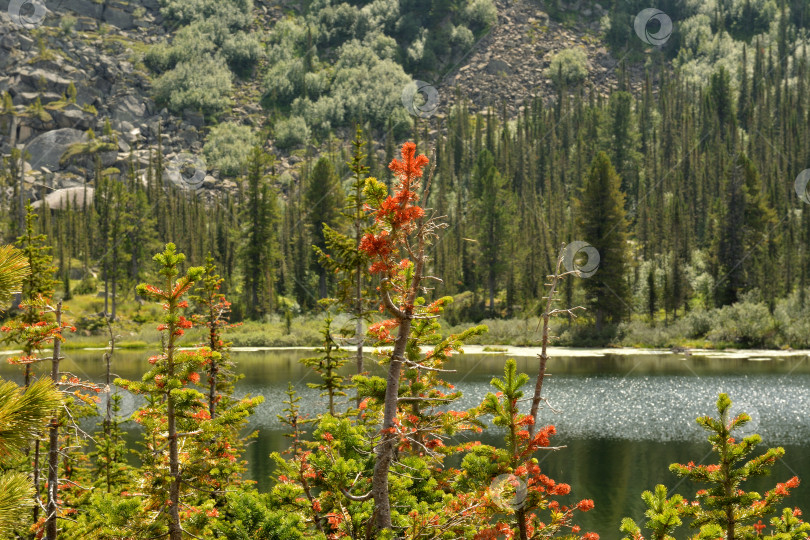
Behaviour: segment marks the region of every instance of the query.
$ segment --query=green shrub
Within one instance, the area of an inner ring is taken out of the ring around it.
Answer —
[[[370,48],[380,59],[396,60],[399,53],[399,48],[395,39],[379,32],[375,32],[366,36],[363,44]]]
[[[221,50],[227,61],[230,68],[239,76],[245,77],[250,75],[254,67],[262,56],[263,50],[261,43],[257,37],[244,32],[240,32],[233,35],[228,36],[222,44]]]
[[[263,100],[269,104],[288,105],[298,96],[303,93],[305,72],[302,58],[294,58],[296,59],[283,60],[279,61],[272,66],[266,75],[264,83],[265,91]]]
[[[174,68],[178,63],[191,61],[204,56],[213,56],[218,48],[213,38],[211,25],[201,21],[179,29],[173,38],[171,44],[164,42],[153,45],[148,50],[144,59],[147,67],[158,73]]]
[[[157,101],[166,105],[174,112],[180,112],[188,108],[200,111],[204,114],[214,116],[220,113],[230,105],[231,79],[231,74],[222,58],[206,55],[193,61],[179,63],[176,67],[160,76],[154,83],[155,97]]]
[[[327,6],[318,11],[319,42],[328,46],[338,45],[352,38],[363,38],[370,28],[368,16],[357,8],[345,3],[334,6]]]
[[[85,273],[78,285],[74,286],[72,293],[76,295],[95,294],[98,290],[98,280],[95,278],[89,273]]]
[[[471,0],[464,9],[463,18],[473,30],[478,31],[494,25],[497,21],[497,9],[492,0]]]
[[[463,26],[454,26],[450,35],[450,42],[452,46],[462,50],[470,49],[474,43],[474,34],[470,29]]]
[[[280,148],[287,148],[297,145],[302,144],[308,140],[310,136],[310,132],[304,119],[298,116],[292,116],[288,118],[278,121],[275,126],[275,144]]]
[[[288,512],[282,509],[276,509],[267,494],[243,491],[227,494],[226,519],[219,520],[216,525],[217,534],[227,540],[241,540],[249,538],[255,540],[273,540],[277,539],[296,540],[305,538],[303,531],[305,527],[301,517],[295,513]]]
[[[213,19],[218,21],[232,29],[240,29],[250,25],[253,6],[252,0],[161,0],[163,15],[172,20],[187,25],[195,21]]]
[[[794,348],[810,348],[810,290],[805,291],[805,299],[803,303],[800,292],[796,290],[786,298],[777,301],[774,311],[774,317],[780,337],[781,344],[790,346]]]
[[[620,323],[617,333],[617,341],[619,345],[630,347],[642,347],[665,348],[670,347],[677,344],[682,336],[681,330],[686,324],[681,320],[677,321],[673,324],[667,326],[661,323],[653,327],[641,320],[633,320]]]
[[[368,21],[371,28],[389,34],[395,30],[397,22],[400,18],[400,4],[398,0],[374,0],[362,8],[363,13],[368,17]]]
[[[294,101],[292,105],[293,114],[304,118],[307,125],[321,134],[325,134],[330,131],[333,126],[343,125],[344,108],[342,103],[337,98],[328,95],[320,98],[314,103],[308,98],[299,98]]]
[[[587,57],[584,50],[580,48],[569,48],[561,51],[553,56],[549,66],[545,71],[545,75],[558,87],[562,84],[569,86],[579,84],[584,81],[588,74],[587,63]]]
[[[710,332],[714,319],[714,310],[707,310],[700,309],[691,311],[684,317],[685,325],[684,335],[689,338],[703,338]]]
[[[59,25],[61,31],[63,35],[68,36],[73,33],[76,22],[76,18],[68,15],[64,15],[60,20]]]
[[[228,176],[234,176],[239,174],[247,162],[252,148],[256,143],[256,137],[250,127],[226,122],[212,128],[207,137],[203,150],[207,162],[220,170],[221,174]]]
[[[305,94],[312,99],[316,99],[320,96],[328,91],[331,83],[328,71],[321,71],[316,73],[312,72],[306,73],[304,76],[303,89]]]
[[[748,294],[737,303],[714,310],[713,315],[712,329],[707,336],[711,341],[723,343],[731,343],[746,347],[761,347],[774,344],[776,329],[776,324],[766,304],[755,300],[755,294]]]
[[[402,90],[411,80],[400,65],[390,60],[382,60],[369,48],[353,40],[342,47],[340,57],[335,67],[335,77],[332,82],[331,94],[342,106],[345,113],[344,120],[351,122],[366,120],[382,127],[396,109],[404,110],[401,101]]]

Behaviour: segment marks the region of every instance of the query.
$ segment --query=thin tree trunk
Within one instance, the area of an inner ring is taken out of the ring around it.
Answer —
[[[540,359],[538,372],[530,413],[535,422],[529,425],[529,436],[533,437],[536,427],[537,414],[542,396],[542,391],[548,358],[547,350],[549,339],[549,324],[554,298],[560,278],[560,270],[563,258],[559,256],[554,275],[551,280],[550,289],[546,298],[546,308],[542,316],[542,322],[543,326],[541,344],[541,352],[537,357]]]
[[[24,196],[24,173],[25,153],[24,149],[20,151],[20,159],[18,172],[19,176],[19,216],[20,232],[22,235],[25,230],[25,219]]]
[[[104,314],[105,318],[109,318],[109,296],[108,294],[109,282],[107,269],[106,262],[103,268],[104,290]]]
[[[117,249],[114,248],[113,253],[113,269],[112,267],[111,286],[112,297],[111,304],[111,314],[110,321],[116,321],[117,301],[117,281],[116,277],[117,273]]]
[[[34,523],[38,522],[39,516],[39,446],[40,442],[37,438],[34,444],[33,479],[33,483],[35,503],[32,510]],[[24,384],[26,389],[30,386],[31,378],[31,369],[30,364],[26,364],[24,372]],[[29,445],[26,451],[26,456],[30,454],[31,449]]]
[[[59,449],[59,419],[57,410],[50,423],[49,440],[47,517],[45,531],[47,540],[57,540],[57,523],[58,471]],[[59,378],[59,368],[61,348],[61,342],[58,338],[54,342],[51,371],[52,380],[56,385]],[[61,328],[62,312],[62,300],[57,303],[55,314],[57,328]]]
[[[170,519],[169,524],[169,540],[182,540],[182,529],[180,524],[179,509],[180,482],[178,444],[177,439],[175,403],[175,399],[172,395],[170,390],[167,390],[167,421],[171,483],[170,481],[169,500],[170,506],[168,511]],[[167,354],[168,380],[172,380],[174,373],[174,347],[175,337],[174,332],[170,331],[168,339]],[[173,287],[171,278],[168,278],[166,291],[171,291]]]
[[[209,393],[208,397],[209,407],[209,414],[212,419],[215,417],[216,403],[216,395],[217,375],[218,369],[215,361],[212,359],[210,364],[208,378],[209,376]]]
[[[394,421],[397,411],[401,366],[410,331],[411,319],[406,319],[401,321],[397,338],[391,357],[387,378],[381,441],[377,447],[377,458],[374,469],[372,483],[372,493],[375,503],[376,524],[378,530],[392,529],[392,525],[388,484],[388,474],[393,457],[396,443]]]
[[[40,468],[39,464],[40,452],[40,440],[36,439],[34,446],[33,479],[34,495],[35,503],[33,509],[33,513],[34,523],[37,523],[39,519],[40,499]]]
[[[104,430],[105,436],[109,438],[111,434],[112,418],[112,406],[111,375],[111,360],[114,353],[115,345],[115,338],[109,319],[107,325],[110,336],[110,350],[104,354],[105,366],[105,382],[107,390],[107,398],[104,424]],[[106,449],[106,457],[105,470],[107,493],[111,493],[111,475],[110,464],[112,457],[110,450],[110,442],[108,438]]]
[[[364,343],[362,314],[363,316],[362,295],[362,265],[358,265],[356,269],[356,303],[355,307],[356,325],[355,334],[357,353],[356,364],[357,362],[357,375],[362,374],[364,369],[363,348]],[[357,406],[359,407],[361,399],[358,393],[357,402]],[[357,246],[360,244],[358,231],[358,237]]]
[[[327,282],[325,270],[322,270],[319,277],[319,292],[320,298],[326,298],[327,294]]]
[[[489,299],[489,306],[490,314],[494,316],[494,307],[495,285],[495,278],[494,273],[490,272],[488,279]]]
[[[392,353],[387,377],[381,440],[376,449],[377,458],[374,469],[372,481],[372,493],[375,503],[376,525],[378,530],[390,530],[392,525],[388,484],[388,473],[393,460],[396,442],[394,422],[397,411],[400,377],[406,346],[410,336],[413,308],[417,294],[420,289],[425,259],[424,233],[420,231],[418,253],[415,261],[413,278],[402,311],[392,307],[388,310],[395,313],[400,323],[398,333]],[[388,292],[384,290],[383,293],[390,303]]]
[[[208,376],[209,382],[209,393],[208,398],[209,410],[209,414],[212,419],[215,417],[216,403],[216,392],[218,368],[217,362],[212,357],[210,364]],[[218,349],[217,337],[214,325],[209,328],[209,346],[212,351],[217,351]],[[214,321],[215,317],[214,309],[212,307],[209,312],[209,322]]]

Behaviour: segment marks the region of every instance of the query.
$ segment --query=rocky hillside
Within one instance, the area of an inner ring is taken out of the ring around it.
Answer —
[[[588,81],[604,96],[615,85],[617,61],[603,45],[599,36],[602,17],[608,12],[598,3],[587,4],[577,1],[562,5],[562,9],[578,13],[577,24],[563,24],[552,19],[539,2],[528,0],[498,0],[497,4],[499,13],[497,26],[481,39],[466,58],[443,78],[440,86],[448,90],[442,93],[451,104],[454,99],[453,88],[458,87],[470,101],[472,110],[481,110],[489,106],[499,109],[504,103],[509,114],[514,115],[526,101],[537,96],[548,98],[556,93],[545,73],[554,54],[564,49],[577,47],[585,50],[588,60]]]
[[[0,1],[0,93],[8,93],[0,119],[0,154],[9,155],[13,146],[26,149],[26,180],[58,189],[79,185],[92,176],[96,154],[103,166],[127,170],[131,161],[138,168],[148,163],[150,149],[156,146],[160,137],[169,161],[182,151],[199,152],[202,147],[204,123],[202,116],[191,112],[178,118],[157,107],[151,97],[151,79],[141,60],[143,49],[164,34],[157,0],[97,3],[90,0],[66,0],[47,4],[45,13],[27,12],[17,19],[7,0]],[[88,139],[88,128],[96,134],[96,140]],[[213,177],[208,177],[210,187],[217,185]]]
[[[155,104],[152,98],[152,76],[142,61],[148,45],[160,42],[167,35],[157,0],[41,0],[44,9],[28,2],[18,14],[19,1],[0,0],[0,94],[7,94],[0,110],[0,155],[9,156],[13,148],[25,149],[27,190],[34,199],[41,197],[43,185],[51,190],[76,187],[92,178],[97,156],[103,167],[127,171],[132,163],[138,170],[148,163],[151,151],[160,143],[169,166],[169,178],[179,184],[185,183],[180,166],[187,154],[200,155],[205,138],[207,126],[202,114],[189,110],[178,116]],[[474,110],[504,102],[513,114],[528,97],[554,95],[544,72],[552,54],[564,48],[581,47],[587,52],[591,80],[604,94],[614,81],[616,61],[599,42],[599,22],[605,11],[599,4],[568,6],[584,15],[578,26],[556,23],[532,0],[499,0],[497,25],[473,46],[469,54],[437,82],[444,109],[452,103],[456,87],[471,100]],[[246,80],[234,86],[235,105],[229,114],[234,118],[262,118],[256,81]],[[193,177],[194,188],[229,189],[235,184],[218,178],[218,171],[200,170],[185,176],[186,184]],[[261,25],[270,26],[283,15],[283,6],[276,2],[257,3],[255,10]],[[293,170],[298,157],[281,155],[280,170]]]

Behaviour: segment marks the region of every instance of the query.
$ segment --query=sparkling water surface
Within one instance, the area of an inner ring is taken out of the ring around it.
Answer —
[[[644,522],[640,493],[660,482],[691,499],[698,488],[681,481],[667,470],[670,462],[710,462],[710,447],[694,418],[713,413],[718,392],[727,392],[734,402],[733,412],[745,411],[753,418],[742,434],[760,433],[766,446],[783,446],[788,454],[774,467],[772,476],[751,482],[750,488],[763,491],[797,473],[804,482],[786,502],[810,512],[810,415],[810,357],[807,352],[745,351],[722,353],[703,351],[676,354],[665,351],[552,349],[543,393],[556,412],[547,407],[541,410],[539,423],[555,425],[558,433],[551,442],[566,449],[540,454],[541,466],[549,476],[572,485],[571,501],[589,497],[595,501],[595,509],[580,516],[578,523],[608,540],[622,538],[617,527],[625,515]],[[288,443],[277,415],[282,412],[288,380],[292,382],[301,397],[302,413],[314,416],[325,411],[328,403],[305,384],[316,381],[318,376],[299,364],[298,359],[312,354],[307,349],[251,349],[233,353],[244,377],[237,385],[237,394],[263,395],[265,400],[250,419],[249,430],[258,430],[258,438],[247,448],[248,474],[262,490],[269,488],[272,465],[267,456],[273,450],[283,450]],[[519,369],[533,377],[524,389],[529,398],[537,369],[536,349],[510,347],[500,354],[485,353],[481,347],[467,347],[468,354],[453,357],[448,367],[457,371],[446,376],[464,395],[453,406],[459,410],[476,406],[492,388],[489,383],[493,376],[502,376],[505,359],[515,357]],[[101,351],[69,351],[62,368],[99,382],[102,372]],[[149,353],[142,351],[122,351],[115,356],[114,371],[124,378],[138,378],[146,370]],[[501,434],[493,427],[474,437],[488,444],[498,444]],[[0,368],[1,377],[21,380],[21,369],[3,363]],[[138,400],[125,395],[124,409],[137,407]],[[370,356],[366,363],[372,373],[383,374]],[[136,426],[130,422],[125,425],[132,439],[137,440]]]

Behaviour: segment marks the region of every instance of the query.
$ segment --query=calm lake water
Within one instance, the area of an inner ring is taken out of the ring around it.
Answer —
[[[810,511],[810,352],[743,351],[739,353],[693,352],[688,356],[661,351],[553,349],[543,393],[558,412],[541,410],[540,425],[554,423],[559,433],[551,442],[568,448],[540,455],[541,467],[549,476],[572,486],[571,500],[593,498],[596,508],[578,517],[583,529],[597,532],[606,540],[618,539],[620,518],[627,516],[644,522],[641,492],[661,483],[692,499],[697,488],[679,480],[667,470],[670,463],[709,460],[709,445],[694,420],[697,416],[713,413],[717,393],[726,391],[736,403],[734,408],[748,412],[753,417],[748,431],[762,434],[765,446],[784,446],[787,456],[775,466],[771,477],[750,482],[751,488],[762,491],[797,474],[804,482],[787,502]],[[263,395],[265,400],[251,419],[249,429],[258,431],[258,438],[246,449],[250,476],[263,491],[269,488],[272,465],[267,455],[272,451],[285,449],[286,439],[276,415],[280,413],[288,381],[292,381],[302,398],[303,413],[314,415],[324,412],[327,401],[305,385],[318,377],[297,361],[312,353],[301,349],[267,350],[250,349],[233,353],[245,378],[237,384],[237,394]],[[465,395],[455,408],[475,407],[489,390],[492,376],[501,376],[506,358],[515,357],[520,370],[535,375],[537,350],[510,347],[505,354],[485,354],[481,347],[466,347],[467,354],[454,357],[449,367],[458,371],[446,377]],[[94,380],[100,381],[102,351],[69,351],[63,369]],[[139,378],[148,365],[145,351],[122,351],[115,354],[114,371],[124,378]],[[21,369],[0,361],[0,376],[21,381]],[[477,438],[496,445],[501,435],[493,428]],[[124,406],[131,410],[137,403],[128,395]],[[125,425],[136,440],[134,423]]]

